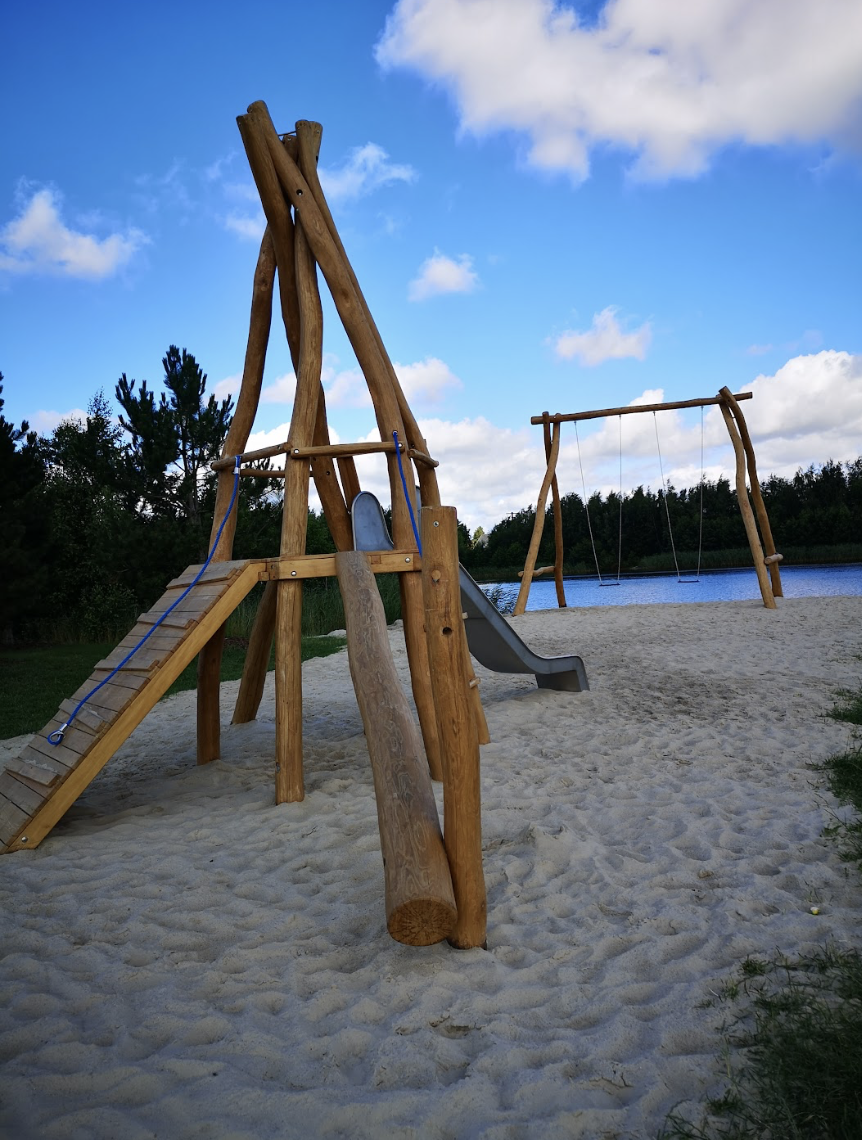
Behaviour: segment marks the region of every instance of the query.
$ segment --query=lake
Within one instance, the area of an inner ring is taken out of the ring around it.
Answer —
[[[619,585],[600,585],[596,577],[567,577],[563,581],[568,606],[585,606],[755,600],[761,598],[755,572],[752,568],[702,572],[698,580],[680,583],[675,574],[623,577]],[[786,598],[817,596],[862,595],[862,563],[827,566],[788,566],[781,569],[782,584]],[[553,577],[533,579],[526,610],[552,609],[557,606]],[[501,583],[482,586],[487,594],[501,593],[493,598],[499,607],[510,612],[518,593],[519,583]]]

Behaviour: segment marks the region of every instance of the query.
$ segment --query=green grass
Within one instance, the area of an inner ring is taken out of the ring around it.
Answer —
[[[792,960],[778,956],[766,961],[747,959],[734,979],[725,985],[718,1000],[732,1008],[722,1032],[728,1081],[723,1094],[707,1102],[699,1121],[672,1111],[659,1134],[659,1140],[859,1140],[862,1135],[862,957],[855,948],[839,950],[829,944],[819,952]],[[837,823],[825,832],[842,843],[842,854],[862,868],[862,734],[858,734],[850,748],[818,765],[836,799],[855,808],[856,818]],[[831,716],[856,725],[862,724],[862,694],[842,691]]]
[[[114,643],[91,643],[9,650],[0,650],[0,739],[38,731],[55,715],[60,704],[88,679],[96,663],[113,651]],[[346,643],[342,638],[319,637],[302,637],[302,661],[336,652]],[[222,682],[241,678],[245,652],[244,646],[230,642],[225,648],[221,672]],[[183,672],[169,689],[166,695],[196,687],[196,659]],[[274,660],[271,654],[270,668],[274,668]]]
[[[723,1031],[729,1080],[722,1095],[709,1101],[699,1122],[671,1112],[658,1140],[858,1140],[862,1132],[862,960],[857,951],[828,948],[795,961],[779,957],[768,961],[746,960],[718,998],[732,1005],[730,1022]]]

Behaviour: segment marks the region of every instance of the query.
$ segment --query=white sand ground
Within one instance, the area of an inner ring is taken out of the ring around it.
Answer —
[[[273,708],[271,682],[257,723],[224,729],[222,760],[200,769],[194,765],[194,694],[163,701],[39,849],[0,858],[3,919],[0,1134],[23,1140],[265,1140],[270,1137],[380,1137],[495,1140],[652,1137],[673,1104],[722,1086],[715,1029],[722,1013],[700,1006],[745,956],[856,942],[862,887],[822,833],[837,806],[808,766],[847,744],[851,730],[823,716],[838,688],[862,683],[862,598],[784,600],[775,614],[752,602],[584,609],[524,615],[513,622],[541,653],[579,652],[593,688],[581,695],[537,691],[533,680],[480,673],[493,744],[483,749],[484,849],[489,901],[489,949],[457,952],[445,945],[412,950],[388,939],[372,782],[345,653],[305,665],[306,800],[275,808],[272,787]],[[224,716],[228,722],[236,685],[225,685]],[[405,665],[398,633],[392,632],[399,668]]]

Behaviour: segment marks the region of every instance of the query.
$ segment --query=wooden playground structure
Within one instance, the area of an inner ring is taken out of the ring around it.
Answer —
[[[278,135],[265,104],[256,101],[237,122],[267,222],[254,277],[249,333],[240,393],[220,461],[210,560],[178,576],[114,651],[0,776],[0,844],[6,852],[36,847],[189,663],[198,656],[197,758],[202,765],[220,754],[219,675],[227,617],[258,582],[265,582],[233,716],[233,724],[255,719],[274,638],[276,657],[275,799],[279,803],[303,799],[301,628],[302,579],[336,575],[344,600],[349,661],[372,764],[384,866],[387,927],[394,939],[416,946],[447,939],[458,948],[483,946],[486,938],[486,903],[481,851],[479,745],[489,738],[467,645],[460,594],[455,508],[440,504],[435,468],[337,233],[316,173],[322,130],[317,122],[297,121],[295,133]],[[323,327],[317,268],[328,287],[367,384],[380,433],[380,443],[331,444],[321,379]],[[289,435],[283,445],[245,452],[259,402],[271,322],[276,272],[281,313],[297,382]],[[240,478],[284,479],[284,507],[280,551],[272,557],[239,561],[231,559],[237,513],[230,511]],[[381,453],[387,462],[392,506],[392,550],[355,550],[349,506],[360,492],[355,456]],[[374,574],[398,572],[405,640],[419,728],[397,678]],[[338,553],[312,557],[305,553],[310,479],[316,488]],[[431,778],[444,781],[444,826],[441,833]],[[250,464],[275,455],[284,456],[282,469],[274,471]]]
[[[724,386],[715,397],[551,415],[547,412],[531,418],[531,425],[542,425],[547,466],[538,496],[535,521],[513,614],[525,613],[532,578],[553,571],[558,607],[566,607],[563,579],[563,560],[564,556],[562,514],[557,475],[562,423],[634,414],[719,405],[735,453],[735,476],[737,499],[744,524],[763,601],[765,608],[777,609],[775,598],[783,596],[779,568],[783,556],[776,551],[768,516],[759,485],[754,448],[739,402],[753,397],[751,393],[732,393]],[[555,560],[552,566],[535,568],[543,532],[549,491],[552,497],[555,543]],[[746,482],[747,475],[751,491],[751,502]]]

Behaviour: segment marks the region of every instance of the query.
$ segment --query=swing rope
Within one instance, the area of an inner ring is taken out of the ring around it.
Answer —
[[[677,574],[678,582],[682,582],[675,546],[668,503],[667,488],[663,471],[663,463],[657,423],[656,412],[653,411],[655,433],[657,446],[663,494],[673,559]]]
[[[618,416],[619,436],[619,512],[618,535],[618,561],[617,584],[619,584],[621,579],[621,561],[622,539],[622,523],[623,519],[622,510],[623,503],[622,482],[622,415]]]
[[[704,465],[704,410],[702,406],[700,410],[701,430],[700,448],[701,470],[699,505],[699,539],[697,568],[695,580],[699,582],[699,577],[701,568],[703,535],[703,524],[704,516],[703,505],[705,474]]]
[[[592,550],[600,585],[604,585],[599,565],[596,546],[592,529],[584,474],[583,470],[578,432],[577,421],[574,423],[577,447],[578,460],[581,477],[588,530],[591,542]]]
[[[405,473],[403,468],[401,456],[401,446],[399,442],[397,430],[393,430],[393,438],[395,445],[395,452],[404,495],[407,505],[414,535],[416,541],[418,554],[422,555],[422,548],[419,530],[408,490]]]
[[[161,616],[144,636],[112,671],[98,684],[91,689],[77,704],[66,722],[45,737],[52,746],[60,745],[67,730],[78,715],[83,706],[105,685],[110,681],[139,650],[198,582],[210,564],[227,521],[236,500],[240,476],[241,455],[237,455],[235,459],[234,476],[234,485],[230,501],[206,560],[192,582]]]

